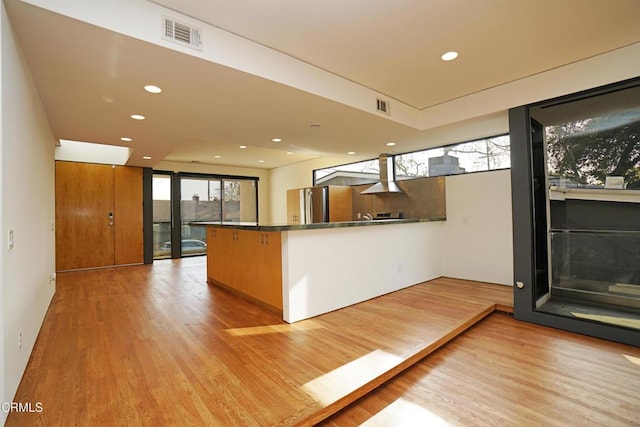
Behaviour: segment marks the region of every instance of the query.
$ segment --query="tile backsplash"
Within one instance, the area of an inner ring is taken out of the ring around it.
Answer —
[[[374,216],[379,213],[390,212],[394,214],[403,213],[405,218],[413,218],[446,219],[445,177],[436,177],[397,181],[395,182],[405,193],[388,193],[363,195],[359,193],[371,186],[371,184],[357,185],[353,186],[353,219],[358,220],[358,213],[362,218],[366,213]]]

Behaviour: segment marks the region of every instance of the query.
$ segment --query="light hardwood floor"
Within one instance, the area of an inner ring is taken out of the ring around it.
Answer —
[[[161,425],[263,426],[309,424],[320,422],[423,358],[497,308],[509,310],[511,288],[449,279],[440,279],[289,326],[277,315],[205,283],[205,258],[158,261],[152,266],[140,266],[59,274],[57,291],[16,397],[15,402],[42,402],[43,413],[9,415],[7,425]],[[452,348],[470,358],[461,362],[452,356],[452,369],[460,371],[454,382],[441,375],[436,383],[441,402],[456,402],[457,412],[480,417],[489,423],[518,424],[521,413],[502,406],[508,396],[533,403],[532,410],[545,413],[564,397],[580,409],[582,399],[590,396],[588,408],[598,420],[629,421],[630,417],[619,413],[634,409],[633,384],[640,384],[639,349],[519,323],[505,315],[504,325],[483,334],[485,321],[425,360],[449,360],[440,356]],[[560,376],[555,391],[548,396],[536,389],[538,384],[554,384],[558,360],[564,367],[572,365],[560,356],[578,344],[579,354],[572,356],[592,363],[584,385],[599,390],[599,381],[620,384],[620,406],[612,408],[608,399],[599,400],[595,394],[564,395],[565,386]],[[524,385],[534,391],[531,400],[514,384],[502,391],[494,383],[502,366],[535,350],[545,355],[538,360],[550,369],[529,374],[523,371]],[[358,416],[344,412],[327,421],[336,425],[361,422],[377,413],[367,401],[356,401]],[[502,397],[481,403],[456,397],[486,385],[485,395]],[[478,348],[495,353],[495,360],[477,356],[473,336],[479,332],[490,341]],[[465,424],[458,414],[446,422]],[[412,380],[428,388],[428,378]],[[520,338],[518,330],[529,333],[528,338]],[[597,363],[609,354],[603,368]],[[384,388],[397,384],[394,378]],[[615,355],[623,360],[614,364]]]
[[[327,426],[488,426],[640,426],[640,352],[638,348],[516,321],[508,314],[494,313],[439,350],[321,424]]]

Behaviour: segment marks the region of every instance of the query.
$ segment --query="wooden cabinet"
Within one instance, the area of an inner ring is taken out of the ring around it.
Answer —
[[[207,273],[208,277],[219,281],[223,281],[223,270],[222,266],[225,246],[223,242],[225,239],[224,232],[229,230],[214,228],[211,227],[207,229]]]
[[[328,192],[329,222],[353,221],[353,189],[349,186],[329,186]]]
[[[128,264],[143,263],[143,196],[142,169],[119,166],[57,161],[55,190],[56,204],[56,270],[60,271]]]
[[[287,191],[287,224],[300,224],[301,220],[300,216],[301,214],[301,198],[300,189],[293,189]]]
[[[263,304],[281,311],[282,307],[282,272],[281,249],[281,236],[279,232],[266,232],[209,227],[207,234],[208,241],[207,252],[207,277],[214,283],[241,294],[256,302]]]
[[[252,272],[250,281],[253,291],[258,299],[282,311],[282,269],[281,232],[249,232],[253,234],[259,234],[258,238],[259,242],[253,255],[255,258],[255,268]],[[256,239],[256,235],[252,238]]]

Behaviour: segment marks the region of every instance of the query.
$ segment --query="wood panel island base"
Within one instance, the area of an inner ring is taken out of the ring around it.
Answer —
[[[249,230],[213,227],[209,227],[207,231],[207,276],[208,282],[227,289],[267,308],[282,312],[282,275],[281,232],[266,232],[259,230]]]
[[[345,307],[442,276],[442,262],[439,248],[442,242],[442,218],[436,219],[412,219],[342,222],[299,225],[260,225],[248,223],[192,223],[192,225],[208,226],[207,273],[208,282],[225,288],[263,306],[282,313],[284,321],[292,323]]]

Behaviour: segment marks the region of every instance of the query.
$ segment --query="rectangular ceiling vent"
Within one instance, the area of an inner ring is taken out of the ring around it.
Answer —
[[[165,16],[162,16],[162,22],[163,26],[162,31],[162,35],[163,39],[175,42],[198,50],[202,50],[201,29]]]
[[[390,106],[389,102],[381,99],[377,99],[376,106],[376,110],[387,115],[390,115]]]

